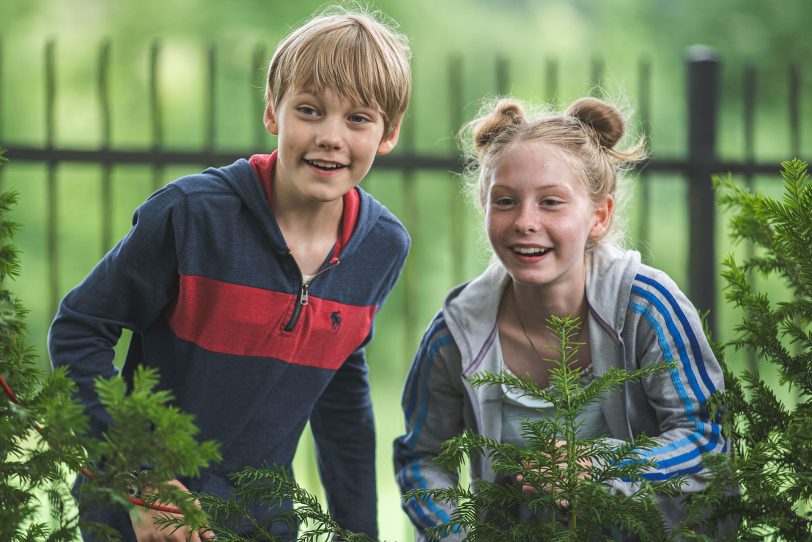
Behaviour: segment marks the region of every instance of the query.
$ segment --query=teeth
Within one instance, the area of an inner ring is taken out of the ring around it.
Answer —
[[[545,253],[549,251],[549,248],[522,248],[520,247],[513,250],[523,255],[540,255]]]
[[[340,164],[331,162],[324,162],[316,160],[309,160],[308,162],[313,165],[325,169],[336,169],[344,166]]]

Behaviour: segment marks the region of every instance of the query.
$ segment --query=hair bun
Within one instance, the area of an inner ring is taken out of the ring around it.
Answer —
[[[568,107],[565,114],[576,118],[594,131],[598,138],[599,144],[608,149],[612,149],[618,143],[625,133],[625,121],[619,110],[605,101],[591,97],[586,97],[577,100]]]
[[[505,130],[513,126],[519,125],[525,122],[525,113],[523,108],[520,103],[514,100],[506,99],[502,99],[496,105],[492,113],[480,119],[474,128],[474,140],[477,152],[480,156],[483,150],[501,133]]]

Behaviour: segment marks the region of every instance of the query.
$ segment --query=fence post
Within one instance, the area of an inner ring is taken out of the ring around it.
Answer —
[[[56,79],[55,40],[50,40],[46,43],[45,54],[45,147],[51,157],[47,162],[46,191],[46,237],[48,261],[49,320],[53,318],[57,311],[60,298],[59,293],[59,272],[60,266],[58,241],[59,227],[59,214],[57,176],[57,160],[53,157],[55,145],[56,123]]]
[[[701,313],[709,311],[707,323],[712,334],[716,334],[716,313],[715,201],[711,178],[716,162],[716,137],[719,79],[721,63],[714,49],[696,44],[687,49],[688,89],[688,117],[689,122],[688,137],[689,162],[688,167],[689,182],[688,191],[689,215],[689,293],[692,301]]]

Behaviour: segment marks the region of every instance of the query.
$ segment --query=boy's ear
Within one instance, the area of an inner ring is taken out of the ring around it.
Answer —
[[[397,123],[393,125],[392,129],[388,134],[384,135],[378,147],[377,152],[378,155],[384,155],[393,150],[396,145],[399,138],[399,135],[401,124],[400,120]]]
[[[263,118],[264,124],[268,132],[273,135],[278,136],[279,132],[277,120],[275,114],[272,109],[272,107],[269,103],[266,107]]]

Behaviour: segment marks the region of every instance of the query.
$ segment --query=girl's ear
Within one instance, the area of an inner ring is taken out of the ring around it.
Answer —
[[[595,207],[594,211],[593,222],[589,232],[589,238],[593,240],[599,239],[605,235],[609,228],[612,219],[614,208],[614,199],[612,195],[607,195],[603,201]]]
[[[273,135],[279,135],[278,123],[275,114],[272,109],[272,107],[269,103],[266,107],[263,118],[264,124],[268,132]]]

